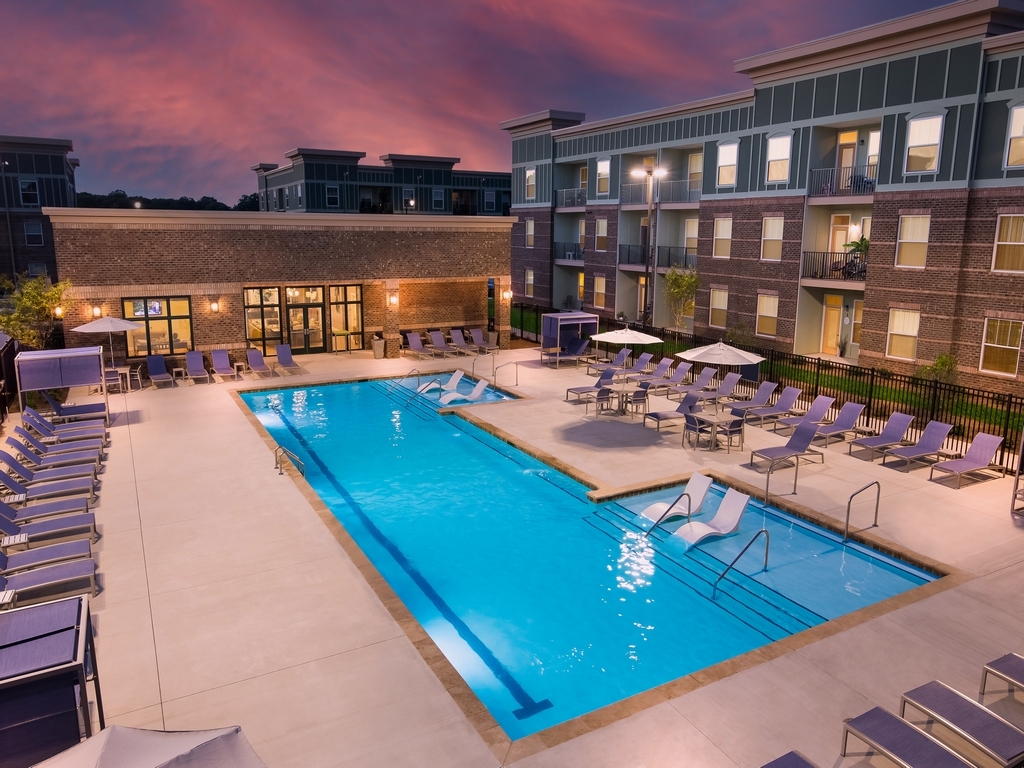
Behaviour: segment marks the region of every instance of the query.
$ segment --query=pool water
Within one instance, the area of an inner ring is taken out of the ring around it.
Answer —
[[[278,443],[302,456],[309,482],[511,738],[518,739],[928,582],[935,577],[752,500],[736,535],[708,540],[688,552],[682,542],[659,528],[645,539],[635,513],[654,501],[675,499],[681,487],[600,504],[589,502],[583,485],[453,415],[441,416],[420,398],[408,407],[409,390],[379,381],[244,393],[242,397]],[[763,536],[720,584],[713,600],[712,583],[762,526],[771,534],[769,569],[763,573]],[[715,485],[697,519],[710,520],[726,489]]]

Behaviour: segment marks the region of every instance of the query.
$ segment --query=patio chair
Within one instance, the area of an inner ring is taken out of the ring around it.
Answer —
[[[0,462],[7,465],[20,478],[22,483],[27,486],[32,486],[42,483],[81,477],[87,477],[95,479],[97,465],[96,462],[36,470],[32,470],[17,460],[6,451],[0,450]]]
[[[37,453],[24,443],[20,443],[11,436],[7,436],[6,442],[21,458],[33,467],[39,469],[46,469],[80,464],[91,463],[98,468],[101,462],[100,450],[95,449],[79,451],[74,451],[49,455],[41,455]]]
[[[601,387],[592,398],[588,398],[585,402],[585,416],[589,415],[589,407],[592,402],[595,406],[595,412],[596,416],[600,416],[602,412],[607,412],[616,413],[618,404],[614,390],[608,387]]]
[[[774,419],[787,415],[793,408],[802,392],[801,388],[786,387],[773,405],[769,406],[746,408],[744,418],[758,418],[758,425],[763,427],[765,419]]]
[[[582,399],[591,397],[597,393],[601,389],[605,388],[611,384],[615,374],[614,369],[606,369],[599,377],[595,385],[590,385],[567,388],[565,400],[569,400],[570,395],[575,395],[577,404]]]
[[[882,708],[876,707],[859,716],[845,720],[840,754],[846,757],[849,735],[853,735],[877,752],[906,768],[967,768],[971,765],[933,737]]]
[[[407,349],[412,353],[417,355],[418,359],[433,358],[437,356],[437,352],[431,348],[429,349],[423,346],[422,338],[418,332],[413,331],[406,333]]]
[[[88,512],[89,508],[87,497],[77,497],[61,498],[29,504],[16,508],[0,500],[0,515],[19,525],[25,523],[56,516],[65,515],[83,514]]]
[[[847,402],[842,407],[832,423],[819,425],[817,432],[817,437],[825,437],[825,447],[827,447],[832,437],[838,437],[843,441],[847,434],[853,433],[857,423],[865,406],[859,403]]]
[[[148,355],[146,359],[148,375],[154,386],[158,386],[162,384],[166,384],[170,386],[174,386],[173,377],[166,371],[165,359],[163,355]]]
[[[225,349],[218,349],[211,352],[213,368],[213,373],[223,378],[230,377],[234,379],[238,379],[238,371],[231,364],[228,351]]]
[[[1024,689],[1024,656],[1014,653],[1010,653],[984,665],[980,684],[979,695],[985,695],[988,676],[993,676],[1005,682],[1012,688]]]
[[[8,577],[0,576],[0,591],[14,591],[14,605],[19,606],[56,598],[87,593],[93,595],[97,592],[95,573],[96,567],[95,561],[89,559],[61,563],[15,574]]]
[[[685,421],[685,415],[692,412],[693,407],[697,405],[697,401],[699,394],[694,392],[686,395],[675,410],[669,411],[650,412],[644,415],[644,425],[646,425],[648,419],[654,422],[659,432],[662,425],[672,424],[681,421]],[[654,387],[649,387],[648,392]]]
[[[755,456],[767,459],[769,463],[768,469],[769,473],[774,469],[776,464],[793,461],[798,468],[800,459],[816,455],[820,457],[823,464],[824,458],[823,452],[809,448],[817,432],[818,425],[811,421],[804,421],[797,425],[786,444],[782,446],[772,446],[752,451],[750,463],[753,468]]]
[[[797,751],[792,751],[768,763],[763,765],[762,768],[820,768],[815,764],[810,761]]]
[[[294,362],[291,348],[289,344],[279,344],[275,346],[276,362],[277,366],[290,374],[302,373],[302,368]]]
[[[103,384],[107,393],[120,393],[122,390],[122,383],[120,375],[116,369],[108,368],[104,368],[103,376],[104,378]]]
[[[682,492],[673,502],[656,502],[648,506],[640,513],[638,522],[651,521],[652,525],[647,529],[647,534],[660,524],[674,517],[685,517],[688,523],[691,516],[700,513],[708,491],[712,484],[712,478],[699,472],[693,472]]]
[[[445,357],[461,355],[462,351],[448,345],[444,337],[444,333],[440,331],[429,331],[428,334],[431,340],[432,348]]]
[[[729,487],[713,518],[706,523],[697,521],[686,523],[671,534],[687,542],[688,549],[711,537],[724,536],[735,532],[738,528],[743,514],[749,501],[749,496]]]
[[[931,465],[929,480],[933,479],[936,470],[956,475],[958,490],[961,486],[963,475],[971,473],[987,471],[997,471],[1004,477],[1006,472],[1005,467],[995,463],[994,459],[996,454],[1003,442],[1003,438],[993,435],[979,432],[972,440],[962,459],[950,460]]]
[[[588,374],[595,371],[602,372],[608,369],[612,369],[617,370],[623,367],[627,358],[632,353],[632,349],[625,348],[620,349],[616,356],[612,361],[607,363],[595,362],[591,362],[588,366]]]
[[[439,399],[440,405],[447,405],[458,400],[464,400],[468,402],[474,402],[480,400],[483,396],[488,383],[487,379],[480,379],[469,394],[465,394],[454,391],[443,394]]]
[[[694,448],[699,448],[700,437],[705,436],[710,441],[712,430],[712,425],[708,423],[694,418],[692,410],[684,415],[684,427],[682,435],[682,446],[686,447],[688,441],[692,439]]]
[[[201,351],[188,351],[186,354],[186,372],[189,378],[194,381],[198,378],[205,378],[206,382],[210,384],[210,376],[209,372],[205,367],[203,356]]]
[[[249,370],[261,377],[266,376],[272,378],[274,374],[272,369],[265,362],[262,352],[257,349],[248,349],[246,353],[247,357],[247,365]]]
[[[616,378],[627,378],[631,374],[643,373],[645,368],[653,358],[653,353],[642,353],[631,368],[623,368],[616,372]]]
[[[745,423],[743,417],[738,417],[731,421],[718,424],[715,433],[716,441],[720,438],[725,438],[727,447],[727,454],[731,454],[731,450],[733,438],[739,438],[738,448],[742,449],[744,440]]]
[[[929,719],[954,730],[962,738],[1003,766],[1021,766],[1024,762],[1024,732],[969,697],[938,681],[933,681],[903,694],[900,709],[900,716],[905,719],[907,704],[925,714]]]
[[[22,571],[53,565],[62,562],[91,558],[92,553],[91,544],[87,539],[80,539],[7,554],[0,552],[0,573],[6,576]]]
[[[665,378],[674,361],[673,358],[663,358],[650,374],[641,373],[629,374],[625,377],[627,381],[633,381],[638,383],[646,381],[651,382]]]
[[[736,372],[729,372],[723,379],[715,390],[709,390],[699,393],[699,402],[704,403],[709,402],[714,404],[717,412],[718,401],[722,399],[732,397],[736,387],[741,379],[741,374]]]
[[[565,351],[541,351],[541,362],[555,362],[557,369],[562,361],[572,362],[579,366],[580,362],[592,359],[594,354],[586,352],[590,342],[589,339],[573,339],[568,343]]]
[[[823,421],[835,402],[835,398],[824,395],[818,395],[807,410],[805,414],[801,416],[783,417],[777,418],[773,426],[773,431],[777,432],[779,426],[791,428],[795,430],[796,426],[806,421],[812,422],[818,424]]]
[[[492,344],[484,338],[482,329],[474,328],[470,332],[473,343],[481,353],[488,353],[492,352],[497,355],[500,351],[500,347],[496,344]]]
[[[78,477],[42,482],[30,487],[22,483],[15,478],[4,473],[0,473],[0,485],[5,486],[11,493],[24,496],[26,501],[66,496],[87,494],[91,501],[96,499],[95,484],[92,477]]]
[[[43,416],[30,406],[26,406],[23,413],[28,415],[38,422],[46,425],[53,433],[62,434],[71,434],[101,429],[106,431],[106,422],[102,419],[97,419],[85,420],[72,423],[65,423],[57,424],[48,419]]]
[[[477,354],[477,349],[466,341],[462,330],[453,328],[450,333],[451,337],[451,346],[452,346],[467,356],[472,353]]]
[[[688,385],[683,385],[669,388],[666,397],[671,400],[674,395],[679,395],[680,399],[687,394],[691,392],[701,392],[707,387],[718,373],[717,369],[713,367],[704,367],[694,382]]]
[[[673,370],[671,376],[664,378],[651,381],[650,393],[654,395],[663,389],[667,390],[677,386],[681,386],[692,367],[692,363],[686,362],[681,362]]]
[[[447,382],[442,385],[439,379],[436,378],[424,383],[417,388],[417,393],[423,393],[438,388],[445,392],[453,391],[457,389],[458,384],[464,376],[464,370],[458,369],[450,376]]]
[[[738,416],[745,417],[748,410],[754,408],[766,407],[777,386],[774,382],[762,381],[753,395],[747,401],[735,401],[730,404],[730,409],[733,414]]]
[[[882,429],[881,433],[876,436],[863,437],[852,440],[849,444],[848,454],[852,456],[852,449],[855,446],[869,449],[869,460],[873,460],[875,453],[890,447],[901,445],[908,430],[915,417],[898,412],[893,412]]]
[[[884,451],[882,465],[885,465],[887,458],[892,457],[904,459],[908,472],[913,462],[923,463],[930,458],[939,459],[939,454],[953,425],[931,420],[926,426],[917,443],[913,445],[890,448]]]
[[[60,516],[19,525],[0,514],[0,534],[6,537],[25,535],[29,548],[46,543],[78,539],[85,537],[95,542],[98,537],[95,525],[95,515],[91,513]]]
[[[22,423],[27,427],[35,431],[39,436],[39,440],[55,447],[64,447],[71,449],[78,450],[82,447],[104,446],[108,443],[108,439],[106,427],[90,427],[70,432],[55,432],[50,424],[34,417],[26,408],[22,415]]]
[[[56,400],[44,389],[41,393],[53,410],[56,418],[65,421],[73,421],[84,419],[108,418],[106,403],[92,403],[77,405],[62,404]]]
[[[75,453],[85,450],[96,450],[102,459],[103,453],[103,442],[97,439],[72,441],[67,443],[45,442],[41,441],[20,426],[14,426],[12,432],[23,440],[25,445],[42,457],[56,457],[65,453]]]
[[[648,392],[648,382],[642,382],[637,389],[630,392],[624,392],[620,393],[620,409],[629,412],[631,420],[635,413],[641,412],[646,415],[649,403]]]

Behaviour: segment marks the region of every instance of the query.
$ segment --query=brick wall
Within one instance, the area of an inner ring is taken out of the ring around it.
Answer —
[[[607,317],[613,317],[615,313],[618,237],[618,207],[614,205],[608,206],[588,205],[585,212],[586,230],[584,277],[584,296],[583,309]],[[595,274],[603,274],[606,280],[605,308],[594,307],[594,278]],[[598,251],[596,247],[596,220],[602,218],[607,219],[607,242],[605,251]]]
[[[511,265],[512,289],[515,302],[548,306],[552,303],[552,208],[513,208],[511,214],[518,219],[513,225],[511,235]],[[525,293],[525,269],[534,269],[534,296],[529,298]],[[526,222],[529,218],[534,221],[534,247],[526,248]]]

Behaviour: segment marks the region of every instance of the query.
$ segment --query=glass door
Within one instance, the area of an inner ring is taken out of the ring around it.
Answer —
[[[330,286],[331,316],[331,333],[334,341],[333,351],[349,351],[363,349],[361,285],[356,285]]]
[[[265,355],[270,354],[276,345],[282,343],[282,336],[279,289],[275,288],[248,288],[243,290],[243,300],[245,317],[246,339],[250,347],[258,349]]]
[[[288,325],[288,337],[293,353],[317,353],[326,351],[326,346],[323,321],[324,317],[323,287],[291,287],[286,289]]]

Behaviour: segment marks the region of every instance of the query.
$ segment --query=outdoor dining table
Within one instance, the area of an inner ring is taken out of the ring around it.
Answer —
[[[717,435],[717,430],[720,425],[727,425],[743,418],[732,413],[731,409],[727,411],[707,412],[703,411],[691,414],[695,419],[699,421],[710,425],[711,429],[709,450],[718,450]],[[745,436],[745,423],[741,425],[741,439],[740,448],[742,448]]]

